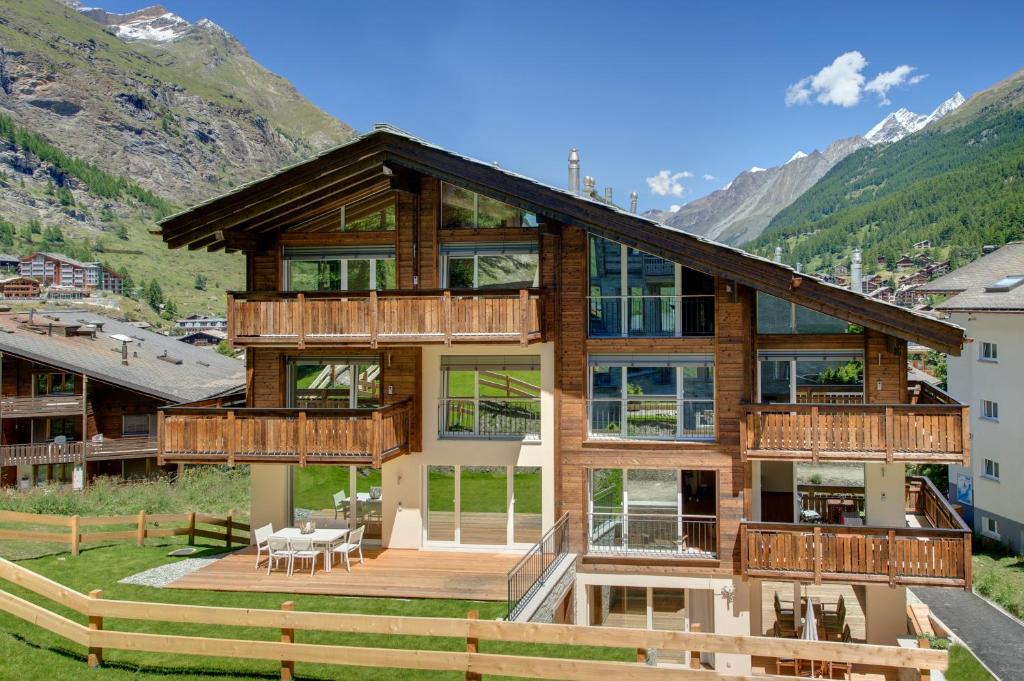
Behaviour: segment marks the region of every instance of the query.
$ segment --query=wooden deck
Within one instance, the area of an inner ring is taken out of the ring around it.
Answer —
[[[897,669],[871,665],[862,665],[858,664],[854,666],[850,681],[897,681]],[[778,674],[775,659],[755,656],[752,659],[752,673],[769,675]],[[844,678],[840,672],[836,671],[835,675],[831,678],[838,679]],[[790,670],[782,671],[782,676],[791,676]],[[808,678],[805,670],[802,678]],[[818,678],[830,678],[826,676]]]
[[[823,584],[821,585],[806,585],[802,587],[803,592],[810,595],[819,603],[836,604],[840,596],[843,596],[847,609],[846,622],[850,625],[853,642],[866,642],[864,602],[864,587],[839,584]],[[774,609],[773,596],[777,592],[785,608],[789,607],[793,599],[793,582],[764,581],[762,585],[762,623],[764,631],[759,635],[770,636],[776,618]]]
[[[520,553],[434,551],[364,548],[365,565],[353,564],[351,574],[338,564],[327,574],[319,563],[313,576],[298,569],[294,575],[288,577],[283,569],[267,574],[265,562],[258,571],[255,567],[255,550],[250,547],[234,553],[171,584],[171,588],[225,591],[250,591],[324,595],[403,598],[439,598],[469,600],[504,601],[507,597],[506,574],[520,558]]]

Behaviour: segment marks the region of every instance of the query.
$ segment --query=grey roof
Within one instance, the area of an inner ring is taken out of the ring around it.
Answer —
[[[51,252],[39,252],[40,255],[43,255],[52,259],[68,263],[77,267],[86,267],[89,265],[95,263],[86,263],[70,257],[63,254]]]
[[[0,262],[16,261],[21,262],[19,257],[4,253],[0,253]]]
[[[934,308],[941,311],[989,310],[997,311],[1024,311],[1024,284],[1008,291],[996,292],[985,291],[986,287],[1005,277],[1013,275],[1024,275],[1024,242],[1009,242],[997,250],[941,277],[921,286],[916,290],[938,294],[948,294],[952,296]]]
[[[180,342],[176,338],[165,336],[83,310],[35,311],[32,324],[43,333],[25,328],[29,315],[25,313],[0,313],[0,351],[77,373],[83,373],[94,379],[175,403],[194,401],[244,388],[245,372],[243,362]],[[94,338],[87,335],[67,336],[60,332],[46,333],[46,325],[50,320],[59,325],[78,325],[84,327],[92,323],[102,324],[102,331],[97,330]],[[122,342],[111,336],[124,335],[134,339],[129,345],[128,365],[122,364]],[[160,358],[161,354],[182,361],[177,363]]]

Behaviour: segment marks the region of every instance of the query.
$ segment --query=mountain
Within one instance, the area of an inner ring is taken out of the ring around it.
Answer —
[[[965,101],[959,91],[925,117],[903,109],[890,114],[864,136],[856,136],[834,142],[823,151],[816,150],[809,154],[799,150],[783,165],[765,169],[756,166],[743,172],[722,189],[686,204],[674,212],[649,211],[646,215],[673,227],[730,244],[742,244],[757,238],[779,212],[788,206],[816,183],[836,164],[848,155],[864,147],[893,142],[941,118]]]
[[[954,99],[936,112],[945,113],[915,132],[893,143],[864,147],[840,161],[821,180],[775,217],[760,237],[745,247],[766,256],[781,244],[786,262],[803,264],[809,271],[824,271],[834,262],[846,260],[852,247],[861,247],[868,270],[883,255],[891,264],[917,242],[932,241],[933,258],[951,257],[955,265],[978,257],[984,244],[1001,244],[1024,236],[1024,93],[1024,70],[959,104]]]
[[[242,267],[238,257],[196,252],[168,252],[150,232],[159,216],[217,194],[352,138],[355,132],[302,97],[288,81],[260,66],[237,39],[208,19],[190,22],[158,5],[122,15],[54,0],[0,0],[0,251],[54,250],[127,268],[137,282],[158,275],[162,287],[185,312],[223,309],[223,288],[240,286]],[[207,277],[207,290],[194,288],[198,274]]]

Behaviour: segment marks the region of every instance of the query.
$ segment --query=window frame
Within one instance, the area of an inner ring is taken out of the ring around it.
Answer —
[[[797,335],[802,336],[848,334],[863,333],[863,331],[851,331],[850,326],[857,326],[846,320],[819,312],[793,302],[772,295],[763,291],[757,290],[755,298],[755,331],[757,335],[771,336],[784,335]],[[789,327],[787,331],[762,331],[761,326],[760,302],[762,296],[781,301],[789,306]],[[846,325],[846,331],[799,331],[798,312],[800,308],[809,312],[836,320]]]
[[[982,526],[981,530],[982,534],[991,538],[998,539],[1002,538],[999,532],[999,523],[997,519],[987,515],[982,515]]]
[[[981,408],[980,419],[988,421],[999,422],[999,405],[997,401],[983,399],[981,402]]]
[[[999,462],[993,459],[983,458],[982,477],[995,481],[1000,481],[1000,466]]]
[[[356,249],[347,250],[343,252],[329,253],[317,256],[311,253],[307,255],[300,252],[290,254],[286,253],[283,258],[283,283],[285,291],[306,293],[313,292],[330,293],[359,292],[363,289],[347,289],[349,260],[369,261],[369,287],[366,291],[377,291],[396,290],[398,286],[398,260],[394,247],[382,247],[363,252]],[[292,269],[296,262],[306,263],[339,262],[339,289],[298,289],[293,286],[292,278],[293,274]],[[395,286],[391,288],[382,287],[378,279],[378,264],[383,261],[392,261],[395,274]]]
[[[531,256],[536,259],[536,268],[533,282],[526,289],[538,288],[540,284],[541,268],[539,249],[535,243],[524,243],[519,245],[499,244],[464,244],[472,249],[465,252],[454,251],[445,253],[446,246],[457,248],[460,244],[442,244],[440,257],[441,281],[444,289],[461,290],[467,290],[461,288],[457,289],[453,288],[450,279],[451,271],[450,260],[455,259],[473,259],[473,286],[468,290],[478,290],[484,292],[490,290],[513,289],[521,289],[522,287],[513,283],[496,286],[480,287],[480,259],[505,255],[514,256]]]
[[[981,341],[979,348],[979,361],[993,363],[998,363],[998,344],[990,341]]]
[[[516,396],[500,397],[480,396],[480,379],[481,369],[462,369],[449,367],[442,363],[440,370],[441,376],[438,406],[438,440],[498,440],[537,443],[541,441],[543,425],[542,403],[543,389],[540,385],[542,381],[540,356],[529,356],[531,368],[524,370],[537,372],[539,391],[537,397],[520,397]],[[536,406],[536,420],[526,419],[525,423],[536,422],[536,432],[497,432],[481,433],[481,402],[528,402]],[[451,402],[471,403],[473,408],[472,421],[473,426],[471,431],[457,431],[448,428],[448,407]],[[473,397],[450,396],[450,374],[454,371],[473,373]]]
[[[123,438],[132,437],[148,437],[152,435],[152,419],[150,414],[122,414],[122,424],[121,435]],[[129,432],[126,427],[129,419],[145,419],[146,424],[146,428],[145,432]]]
[[[490,197],[450,182],[440,181],[440,228],[444,230],[485,229],[539,229],[539,219],[537,214]],[[473,196],[473,225],[447,226],[445,219],[445,203],[446,189],[450,186],[468,192]],[[488,200],[498,203],[518,211],[520,224],[516,226],[480,226],[480,199],[481,195]],[[526,216],[532,216],[534,224],[522,224],[529,221]]]

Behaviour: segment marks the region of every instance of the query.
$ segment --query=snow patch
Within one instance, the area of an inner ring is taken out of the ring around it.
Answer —
[[[767,170],[764,168],[756,166],[752,166],[749,171],[751,173],[765,172]]]
[[[807,154],[801,150],[798,150],[792,155],[786,163],[787,164],[796,160],[807,157]]]

